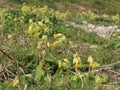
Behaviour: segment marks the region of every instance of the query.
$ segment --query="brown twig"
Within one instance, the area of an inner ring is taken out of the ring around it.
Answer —
[[[120,61],[118,61],[118,62],[106,65],[98,67],[100,68],[111,67],[115,65],[119,65],[120,63]]]
[[[3,74],[4,78],[7,83],[7,78],[3,72]]]
[[[23,65],[15,60],[13,60],[15,59],[8,54],[9,53],[3,52],[5,51],[0,48],[0,52],[3,53],[6,57],[7,55],[7,59],[8,57],[10,61],[17,67],[18,64],[20,67],[25,67]]]
[[[16,63],[14,59],[13,60],[13,56],[12,58],[8,53],[4,52],[5,51],[0,48],[0,52],[2,53],[10,59],[12,63],[13,62]]]
[[[16,75],[9,70],[7,69],[9,68],[5,67],[5,70],[10,74],[13,76],[14,76]]]

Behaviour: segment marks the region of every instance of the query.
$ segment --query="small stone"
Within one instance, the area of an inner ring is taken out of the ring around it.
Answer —
[[[89,47],[92,49],[97,49],[99,47],[97,45],[93,45]]]
[[[89,23],[87,21],[83,21],[82,24],[87,25]]]

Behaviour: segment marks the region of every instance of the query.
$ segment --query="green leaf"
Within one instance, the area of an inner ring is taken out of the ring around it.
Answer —
[[[48,57],[46,57],[46,61],[50,62],[54,62],[54,59],[52,59]]]
[[[72,75],[70,80],[73,81],[77,81],[78,80],[78,76],[77,75],[73,75],[73,77]]]
[[[40,64],[37,66],[36,71],[35,79],[37,80],[41,80],[41,79],[44,75],[45,74],[43,68],[43,63],[41,61]]]
[[[0,83],[0,90],[15,90],[14,86],[13,88],[11,84],[7,83],[3,82],[5,83],[1,82]]]
[[[101,83],[104,84],[108,83],[109,82],[109,78],[107,74],[103,74],[105,75],[102,75],[101,79]]]

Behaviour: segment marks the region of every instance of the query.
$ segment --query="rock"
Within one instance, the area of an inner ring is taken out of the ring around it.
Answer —
[[[95,29],[95,25],[91,24],[88,24],[88,28],[93,29]]]
[[[93,49],[97,49],[99,47],[96,45],[91,45],[90,48]]]
[[[83,21],[82,23],[83,25],[87,25],[89,23],[87,21]]]
[[[83,21],[82,24],[77,24],[73,22],[70,22],[67,24],[71,23],[69,24],[75,27],[78,27],[84,30],[85,32],[90,33],[94,33],[100,36],[101,37],[110,38],[114,33],[115,32],[120,32],[120,26],[115,25],[111,26],[107,26],[103,25],[99,26],[92,24],[88,23],[87,21]]]

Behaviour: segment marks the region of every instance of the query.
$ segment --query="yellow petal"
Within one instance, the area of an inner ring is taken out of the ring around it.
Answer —
[[[39,50],[40,48],[41,50],[41,46],[39,44],[36,48]]]
[[[70,45],[71,50],[72,49],[76,47],[74,45]]]
[[[94,63],[90,63],[89,67],[90,65],[90,67],[94,67]]]
[[[51,46],[49,42],[48,41],[47,46],[49,48]]]
[[[78,68],[83,65],[81,64],[76,63],[74,66],[76,67],[74,68]]]
[[[40,21],[37,23],[41,26],[43,26],[43,23]]]
[[[92,57],[93,56],[89,56],[87,61],[90,63],[93,63],[94,61]]]
[[[9,34],[8,37],[8,39],[12,38],[12,35]]]
[[[59,61],[58,64],[58,68],[61,68],[62,66],[62,62]]]
[[[41,49],[42,41],[40,43],[39,41],[36,48],[39,50]]]
[[[33,37],[38,38],[40,34],[38,33],[34,33]]]
[[[41,29],[40,26],[37,25],[35,29],[38,31]]]
[[[101,80],[100,76],[97,75],[95,78],[95,82],[96,84],[100,84]]]
[[[69,63],[69,60],[66,58],[64,58],[64,62]]]
[[[31,18],[29,21],[30,24],[34,22],[33,21]]]
[[[30,28],[28,31],[28,34],[32,35],[33,33],[33,32]]]
[[[19,80],[18,76],[16,76],[12,83],[13,88],[14,87],[18,84],[19,84]]]
[[[55,41],[54,43],[53,41],[52,47],[57,47],[58,46],[60,42],[59,41]]]
[[[59,33],[57,34],[53,34],[54,39],[55,38],[58,38],[62,36],[64,34]]]

